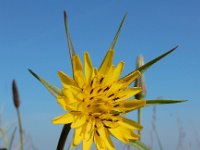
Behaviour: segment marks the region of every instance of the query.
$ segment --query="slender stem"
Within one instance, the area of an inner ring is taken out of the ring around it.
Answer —
[[[154,131],[156,135],[156,137],[158,141],[158,143],[160,150],[163,150],[162,144],[160,139],[159,136],[159,135],[156,129],[154,129]]]
[[[15,137],[15,133],[16,133],[17,128],[16,126],[12,134],[9,145],[8,150],[11,150],[12,148],[13,142]]]
[[[142,124],[142,109],[140,107],[138,110],[138,123],[141,124]],[[141,140],[141,132],[142,131],[138,130],[138,134],[140,135],[139,140]]]
[[[65,145],[66,140],[69,132],[71,128],[70,129],[71,124],[65,124],[63,127],[60,137],[58,142],[57,149],[58,150],[63,150]]]
[[[23,139],[23,132],[22,125],[20,112],[18,107],[17,109],[16,107],[18,119],[19,128],[20,138],[20,144],[21,150],[24,150]]]

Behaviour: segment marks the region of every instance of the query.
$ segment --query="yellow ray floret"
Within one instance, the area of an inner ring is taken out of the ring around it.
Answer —
[[[89,55],[86,51],[84,54],[84,63],[83,67],[78,55],[72,56],[73,74],[73,78],[71,78],[63,72],[58,72],[58,76],[59,76],[63,86],[62,91],[62,95],[57,98],[57,101],[66,112],[65,114],[60,116],[51,121],[55,124],[66,124],[71,123],[71,128],[74,128],[73,145],[78,145],[83,141],[83,150],[89,150],[93,142],[94,142],[98,150],[114,150],[115,148],[110,136],[111,135],[123,142],[127,143],[131,140],[136,140],[140,137],[133,131],[142,129],[141,125],[131,120],[125,118],[124,114],[128,112],[139,108],[145,106],[145,100],[139,100],[133,99],[133,96],[141,92],[142,89],[139,87],[130,88],[129,85],[136,79],[140,76],[140,71],[135,71],[120,79],[121,74],[124,66],[124,62],[121,62],[115,67],[112,63],[114,53],[114,49],[110,49],[107,53],[104,59],[99,68],[100,69],[95,69],[92,65]]]

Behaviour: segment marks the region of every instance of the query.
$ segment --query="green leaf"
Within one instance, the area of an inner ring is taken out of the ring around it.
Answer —
[[[64,23],[67,37],[68,46],[71,60],[72,60],[72,56],[76,55],[75,54],[75,53],[71,39],[70,34],[68,28],[67,14],[65,10],[64,13]]]
[[[126,13],[123,18],[118,29],[116,34],[111,45],[110,49],[114,49],[118,39],[120,33],[125,20],[127,15],[127,13]]]
[[[188,101],[186,100],[161,100],[157,99],[155,100],[146,100],[147,107],[149,105],[165,104],[172,104],[184,102]]]
[[[150,61],[144,65],[137,69],[138,70],[141,72],[143,72],[149,68],[151,66],[166,56],[175,50],[178,46],[177,46],[172,49],[161,55],[154,59]]]
[[[37,79],[43,84],[52,95],[56,98],[59,96],[63,95],[62,94],[61,90],[47,81],[41,77],[39,76],[31,70],[29,68],[29,72]]]
[[[141,142],[140,141],[136,141],[130,140],[129,143],[130,146],[137,149],[138,150],[149,150],[151,149],[147,147],[149,146],[147,146]]]

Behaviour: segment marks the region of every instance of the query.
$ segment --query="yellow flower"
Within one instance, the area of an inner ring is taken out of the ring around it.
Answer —
[[[62,90],[62,96],[57,97],[57,101],[66,112],[65,114],[58,117],[53,120],[53,124],[66,124],[71,123],[71,128],[75,128],[74,129],[73,145],[79,145],[83,140],[83,150],[89,150],[91,146],[92,142],[94,142],[98,150],[103,150],[107,149],[111,150],[115,148],[110,137],[110,135],[127,144],[131,140],[137,140],[140,136],[133,131],[136,130],[141,130],[143,126],[131,120],[124,117],[124,114],[128,112],[139,108],[145,105],[145,101],[143,100],[129,99],[132,97],[142,91],[140,87],[128,87],[132,82],[140,76],[140,72],[138,71],[133,72],[123,78],[119,78],[123,69],[124,62],[120,62],[115,68],[112,62],[114,53],[114,49],[110,49],[107,53],[99,69],[95,69],[92,65],[89,55],[86,51],[84,54],[84,69],[78,55],[74,55],[72,58],[73,74],[74,78],[72,79],[67,75],[60,71],[58,74],[62,82],[63,87]]]

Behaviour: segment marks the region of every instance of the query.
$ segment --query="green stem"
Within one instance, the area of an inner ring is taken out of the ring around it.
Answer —
[[[9,145],[8,150],[11,150],[12,148],[13,142],[15,137],[15,133],[16,133],[17,128],[16,126],[12,134]]]
[[[142,109],[140,107],[138,110],[138,123],[141,124],[142,124]],[[142,131],[138,130],[138,133],[140,137],[139,136],[139,140],[141,140],[141,132]]]
[[[57,150],[63,150],[65,145],[66,140],[69,132],[71,128],[70,129],[71,124],[65,124],[63,127],[59,140],[57,147]]]
[[[163,150],[162,144],[160,139],[159,136],[159,135],[156,129],[154,129],[154,133],[155,132],[158,143],[160,150]]]
[[[21,150],[24,150],[23,139],[23,133],[22,124],[20,112],[18,107],[17,109],[16,107],[18,119],[19,128],[20,138],[20,144]]]

